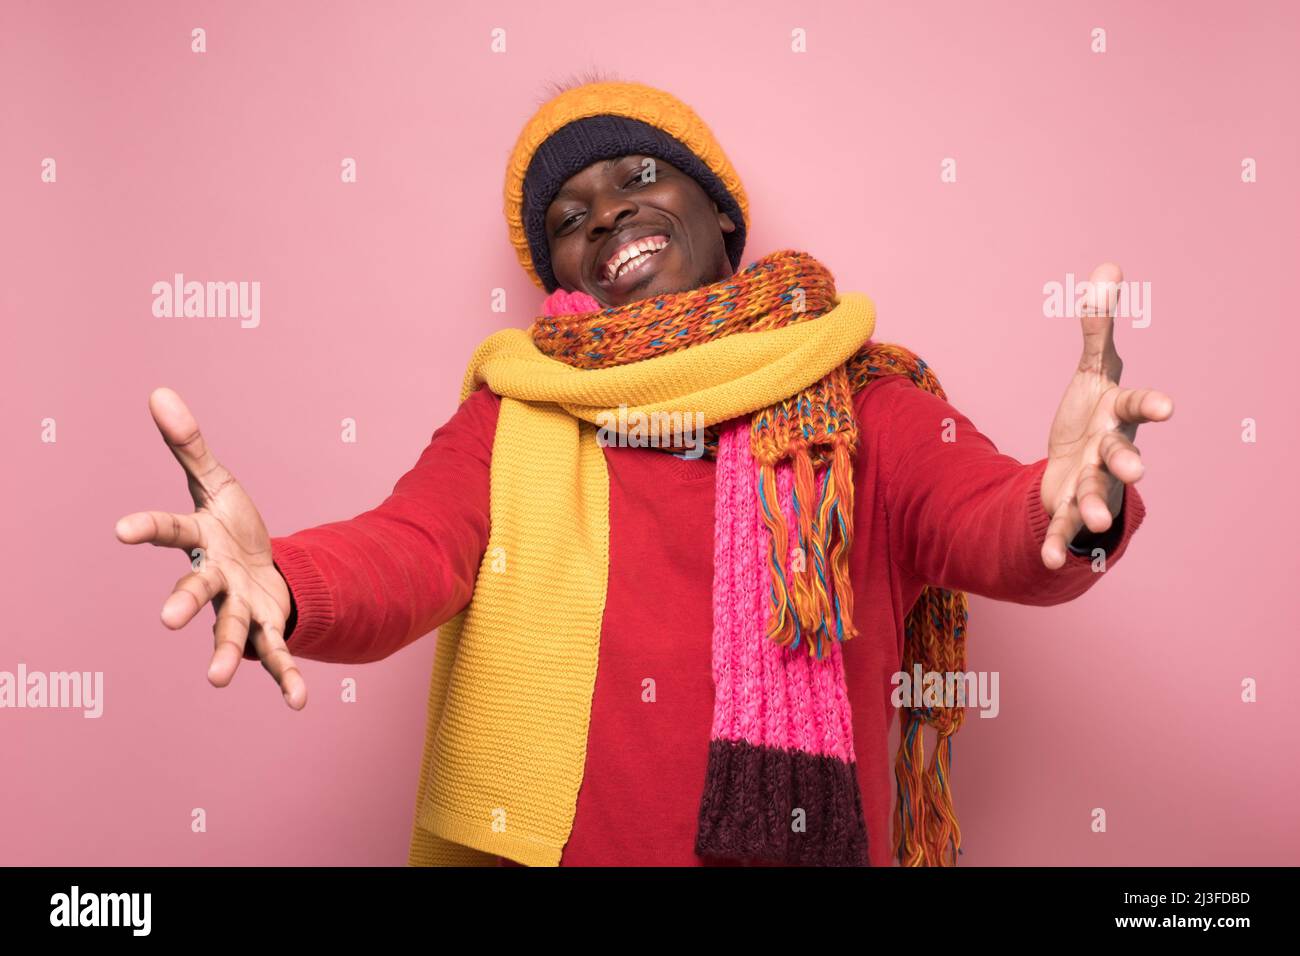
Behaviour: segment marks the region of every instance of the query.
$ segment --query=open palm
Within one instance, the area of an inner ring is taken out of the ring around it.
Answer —
[[[1113,342],[1121,270],[1110,262],[1097,267],[1090,278],[1087,303],[1080,320],[1083,337],[1082,355],[1065,392],[1049,431],[1048,460],[1040,490],[1045,510],[1052,516],[1042,549],[1042,559],[1049,568],[1059,568],[1067,561],[1067,545],[1083,527],[1098,533],[1108,530],[1123,504],[1124,487],[1141,479],[1145,467],[1134,441],[1139,423],[1165,421],[1173,414],[1173,398],[1157,390],[1119,387],[1123,364]]]
[[[306,684],[285,644],[284,629],[291,607],[290,591],[272,559],[270,538],[262,518],[246,492],[209,450],[191,413],[174,390],[159,388],[150,395],[149,408],[164,440],[184,470],[195,509],[191,515],[154,511],[132,513],[118,520],[115,531],[120,542],[180,548],[190,556],[192,570],[177,581],[161,612],[163,624],[174,630],[186,626],[209,601],[215,609],[214,652],[207,675],[211,683],[222,688],[230,683],[250,640],[263,665],[278,682],[287,705],[299,711],[306,703]]]

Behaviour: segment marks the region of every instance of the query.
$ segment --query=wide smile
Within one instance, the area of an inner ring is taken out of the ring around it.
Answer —
[[[612,258],[598,269],[597,282],[601,288],[613,293],[624,292],[653,273],[660,265],[657,261],[660,255],[671,243],[671,238],[661,233],[639,239],[620,248]]]

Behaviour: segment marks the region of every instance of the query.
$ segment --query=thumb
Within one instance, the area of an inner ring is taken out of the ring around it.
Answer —
[[[165,442],[190,479],[191,490],[196,506],[201,507],[230,477],[207,446],[194,417],[179,395],[171,388],[159,387],[150,394],[149,405],[152,416]]]
[[[1123,276],[1122,270],[1115,263],[1105,262],[1094,269],[1085,288],[1085,300],[1080,317],[1083,342],[1081,368],[1100,371],[1116,382],[1122,365],[1114,345],[1114,323]]]

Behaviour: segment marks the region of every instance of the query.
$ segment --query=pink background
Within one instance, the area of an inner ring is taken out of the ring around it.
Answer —
[[[211,611],[175,634],[157,620],[163,600],[187,566],[180,552],[118,545],[113,522],[137,509],[190,510],[184,482],[145,408],[151,388],[169,384],[188,400],[216,453],[243,482],[278,535],[375,506],[451,411],[473,345],[498,326],[527,324],[541,297],[514,262],[500,208],[504,160],[548,82],[594,66],[671,90],[696,108],[717,134],[748,187],[754,222],[745,261],[782,247],[807,248],[879,306],[878,338],[906,343],[936,367],[952,400],[1010,455],[1034,461],[1080,348],[1077,320],[1044,318],[1042,286],[1110,258],[1153,289],[1150,328],[1117,328],[1127,384],[1154,385],[1176,397],[1175,419],[1140,430],[1149,516],[1120,566],[1080,601],[1046,610],[973,600],[970,667],[1001,672],[1001,716],[969,719],[956,741],[954,776],[967,864],[1300,864],[1295,617],[1297,436],[1293,299],[1300,187],[1295,95],[1300,86],[1300,20],[1292,3],[712,3],[392,3],[5,2],[0,13],[0,300],[3,304],[3,599],[0,669],[105,671],[105,716],[93,721],[71,711],[0,710],[0,862],[10,864],[404,864],[434,639],[373,665],[302,664],[312,702],[291,713],[259,665],[247,662],[224,692],[207,684]],[[236,320],[153,318],[151,285],[177,272],[194,279],[262,282],[261,327],[241,330]],[[792,27],[807,29],[809,53],[788,52]],[[1092,27],[1107,28],[1109,52],[1089,52]],[[207,28],[208,53],[190,53],[192,27]],[[489,52],[491,28],[507,29],[507,54]],[[942,158],[957,158],[958,183],[939,182]],[[358,679],[359,702],[339,701],[342,678]],[[357,158],[359,183],[339,182],[345,156]],[[342,418],[358,420],[358,444],[340,442]],[[1107,809],[1108,833],[1090,832],[1091,808]],[[58,444],[40,442],[42,418],[57,419]],[[1242,678],[1258,680],[1258,703],[1240,702]],[[489,311],[496,287],[508,289],[509,314]],[[207,810],[208,832],[190,833],[191,808]],[[1255,157],[1260,181],[1243,185],[1240,162]],[[1258,443],[1240,441],[1242,418],[1258,420]],[[57,159],[58,183],[39,181],[44,157]]]

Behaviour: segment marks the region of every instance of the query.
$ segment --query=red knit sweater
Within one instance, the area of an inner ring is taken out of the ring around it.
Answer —
[[[656,449],[608,447],[610,542],[608,586],[584,775],[562,865],[702,865],[693,848],[713,711],[711,661],[714,465],[709,459],[686,460]],[[855,396],[861,440],[856,462],[855,535],[851,564],[857,637],[842,645],[871,865],[890,865],[893,770],[887,735],[897,712],[891,704],[891,676],[901,669],[904,617],[926,582],[1020,604],[1049,605],[1071,600],[1105,576],[1093,571],[1090,553],[1073,553],[1059,571],[1045,568],[1039,554],[1049,520],[1038,494],[1046,458],[1027,465],[1003,454],[954,407],[897,375],[876,380]],[[364,515],[273,539],[274,557],[289,586],[295,605],[288,646],[300,658],[355,664],[385,658],[453,617],[469,602],[489,532],[489,469],[499,398],[481,388],[442,426],[387,500]],[[1110,570],[1145,515],[1141,496],[1130,486],[1117,522],[1099,538],[1085,533],[1075,544],[1104,547]],[[656,701],[642,701],[642,681],[655,679]],[[948,418],[955,424],[956,440],[943,441]]]

